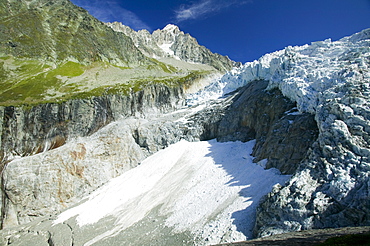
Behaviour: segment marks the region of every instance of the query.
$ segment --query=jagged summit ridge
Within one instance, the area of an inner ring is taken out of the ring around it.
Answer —
[[[122,32],[132,38],[137,48],[146,55],[157,59],[169,57],[188,62],[207,64],[212,66],[221,71],[228,71],[234,66],[240,65],[241,64],[231,61],[228,57],[213,53],[205,47],[198,44],[196,39],[180,30],[176,25],[168,24],[165,28],[156,30],[151,34],[146,30],[135,31],[119,22],[105,23],[117,32]]]
[[[173,24],[168,24],[162,29],[168,31],[178,32],[180,31],[178,26],[177,26]]]

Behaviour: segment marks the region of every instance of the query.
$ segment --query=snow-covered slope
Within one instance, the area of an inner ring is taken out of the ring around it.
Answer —
[[[92,230],[88,225],[101,226],[103,222],[107,229],[102,233],[93,234],[85,237],[81,245],[92,245],[97,242],[108,245],[111,237],[119,237],[123,244],[128,245],[137,239],[143,246],[154,240],[160,245],[165,245],[165,241],[172,237],[176,237],[173,245],[202,245],[244,240],[251,237],[254,223],[255,209],[261,197],[267,194],[275,184],[283,184],[289,176],[280,175],[276,169],[265,170],[257,164],[253,163],[250,154],[254,145],[254,141],[246,143],[236,142],[220,143],[213,141],[192,142],[181,141],[162,150],[144,160],[140,166],[127,172],[111,181],[90,195],[85,202],[78,206],[70,209],[59,215],[54,224],[62,223],[71,218],[75,218],[82,232]],[[151,215],[151,222],[156,224],[155,230],[164,231],[171,227],[171,232],[167,234],[157,234],[151,230],[149,226],[140,222],[146,221],[149,214]],[[125,230],[136,227],[142,234],[134,238],[127,236]],[[108,223],[104,220],[109,218],[115,223]]]
[[[219,143],[215,140],[208,141],[188,142],[182,139],[199,140],[196,135],[196,130],[201,130],[201,125],[195,125],[193,116],[198,113],[206,117],[209,112],[201,112],[203,108],[213,109],[208,104],[192,108],[184,108],[175,112],[143,119],[132,118],[115,121],[90,136],[68,141],[65,145],[53,150],[22,158],[10,162],[4,172],[4,186],[10,199],[3,201],[8,204],[6,215],[8,229],[0,230],[0,239],[28,245],[41,245],[40,242],[51,242],[56,245],[205,245],[243,240],[252,237],[256,208],[261,198],[279,184],[283,185],[290,176],[282,175],[275,169],[264,170],[265,159],[258,164],[252,162],[252,149],[256,141]],[[79,205],[70,208],[58,216],[41,216],[48,214],[58,214],[62,206],[73,206],[79,201]],[[166,146],[171,143],[176,143],[144,160],[144,156]],[[86,197],[85,195],[100,186],[100,188]],[[137,162],[142,163],[133,169]],[[18,227],[11,227],[21,223]]]

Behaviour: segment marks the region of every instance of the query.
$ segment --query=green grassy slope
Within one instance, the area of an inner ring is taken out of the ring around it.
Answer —
[[[98,96],[109,93],[116,93],[127,94],[133,91],[137,91],[148,85],[159,83],[171,86],[175,86],[180,85],[185,86],[192,81],[210,73],[212,71],[180,71],[176,68],[166,64],[156,61],[157,65],[151,65],[134,68],[122,67],[103,62],[95,62],[88,65],[84,65],[75,62],[67,61],[57,66],[52,66],[37,60],[29,60],[19,59],[12,57],[4,57],[0,59],[0,106],[35,105],[35,104],[51,102],[62,102],[70,99],[79,98],[86,98],[94,96]]]
[[[155,83],[161,83],[172,86],[184,83],[189,83],[190,79],[198,78],[215,71],[212,67],[204,65],[193,65],[189,67],[185,63],[173,65],[169,62],[165,63],[145,56],[138,50],[131,39],[122,33],[116,32],[93,17],[85,10],[72,4],[69,0],[36,0],[32,1],[22,0],[0,0],[0,106],[33,105],[48,102],[60,102],[75,98],[82,98],[101,95],[105,93],[127,93],[139,90],[145,86]]]

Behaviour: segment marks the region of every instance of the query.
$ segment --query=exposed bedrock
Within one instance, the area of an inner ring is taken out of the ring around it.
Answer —
[[[182,139],[196,141],[217,138],[221,141],[247,141],[251,139],[258,139],[254,150],[257,161],[268,158],[267,166],[279,168],[283,173],[292,173],[300,161],[304,159],[311,145],[317,139],[317,128],[312,115],[295,112],[295,104],[283,97],[278,90],[266,91],[267,81],[254,81],[227,98],[211,102],[198,112],[191,108],[162,115],[158,114],[147,119],[139,117],[125,119],[121,116],[129,116],[137,113],[142,115],[146,110],[163,112],[172,108],[181,101],[179,97],[183,91],[167,91],[161,100],[148,91],[132,97],[130,103],[121,97],[114,96],[109,100],[103,100],[105,106],[89,106],[84,115],[76,114],[74,122],[70,122],[61,117],[66,115],[50,117],[55,120],[64,119],[63,128],[57,130],[50,124],[50,131],[58,133],[61,138],[69,139],[66,144],[58,148],[32,156],[16,159],[8,163],[3,173],[2,217],[3,226],[7,227],[26,223],[44,215],[54,214],[74,204],[83,197],[111,179],[136,166],[147,156]],[[13,133],[24,134],[16,144],[27,143],[27,139],[38,140],[36,130],[29,131],[38,124],[21,124],[26,133],[14,131],[23,128],[11,128]],[[76,138],[77,134],[84,136],[96,130],[104,124],[119,118],[123,118],[111,123],[90,136]],[[67,106],[58,105],[57,109]],[[302,144],[302,137],[306,138]],[[67,116],[71,117],[71,111]]]
[[[21,107],[0,107],[0,116],[1,134],[0,139],[1,149],[0,153],[3,163],[11,159],[15,156],[25,156],[34,154],[58,147],[64,144],[68,139],[80,136],[87,136],[92,134],[102,127],[115,120],[131,116],[142,116],[161,113],[172,111],[183,105],[183,90],[180,86],[172,88],[160,85],[146,87],[141,91],[128,95],[108,95],[86,99],[78,99],[60,103],[52,103],[42,104],[31,108]]]
[[[216,138],[220,141],[248,141],[256,138],[256,144],[252,155],[256,157],[255,161],[267,160],[266,168],[277,168],[284,174],[293,174],[297,168],[299,163],[305,158],[310,147],[317,138],[318,130],[316,122],[313,115],[306,113],[299,113],[294,103],[282,95],[280,91],[276,89],[272,90],[266,90],[268,81],[258,80],[248,84],[227,99],[221,104],[215,104],[208,107],[192,117],[191,118],[195,125],[190,128],[191,135],[198,136],[202,140],[206,140]]]
[[[160,85],[146,87],[141,91],[128,96],[120,95],[109,95],[87,99],[73,100],[58,104],[43,104],[31,108],[19,107],[4,107],[0,108],[1,118],[1,151],[2,163],[1,168],[2,178],[1,182],[2,190],[0,208],[3,227],[25,223],[37,217],[57,212],[87,194],[112,178],[137,165],[145,156],[132,138],[130,123],[118,130],[108,130],[97,136],[91,135],[112,121],[133,116],[143,118],[173,111],[184,104],[182,87],[172,88]],[[76,139],[89,135],[95,142],[89,145]],[[52,152],[48,151],[62,146],[60,150]],[[71,142],[68,146],[64,147],[66,142]],[[33,156],[38,153],[42,154]]]

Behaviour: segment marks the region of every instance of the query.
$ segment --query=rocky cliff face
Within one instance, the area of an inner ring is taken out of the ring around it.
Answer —
[[[241,65],[238,63],[231,61],[228,57],[213,53],[205,47],[198,44],[197,40],[189,35],[179,30],[177,26],[170,24],[163,29],[154,31],[151,35],[147,30],[141,30],[136,32],[129,27],[117,22],[112,23],[107,23],[112,29],[118,32],[122,32],[132,38],[137,48],[147,56],[159,59],[169,57],[188,62],[207,64],[222,72],[230,70],[234,66]]]
[[[80,99],[72,100],[62,103],[55,103],[41,104],[30,108],[9,106],[7,107],[0,107],[1,116],[0,121],[2,126],[1,139],[0,137],[2,162],[5,163],[17,156],[26,156],[42,152],[59,147],[65,143],[68,139],[90,135],[109,123],[122,117],[141,116],[171,111],[184,104],[184,91],[182,87],[167,87],[163,85],[156,85],[146,87],[142,90],[127,96],[120,94],[112,94],[99,97],[94,97],[87,99]]]
[[[45,153],[77,138],[90,135],[111,122],[122,118],[137,117],[144,118],[175,110],[184,104],[182,87],[171,88],[164,86],[158,85],[148,87],[130,96],[118,95],[109,95],[82,100],[74,100],[59,104],[44,104],[28,109],[20,107],[5,107],[1,108],[2,118],[1,151],[2,159],[2,209],[3,227],[28,222],[31,217],[49,214],[64,208],[69,203],[76,200],[114,177],[135,166],[146,156],[146,152],[139,151],[139,154],[135,155],[135,148],[140,150],[139,146],[135,147],[131,142],[135,143],[131,132],[127,126],[120,130],[121,137],[113,138],[106,136],[108,142],[117,147],[106,146],[106,153],[100,148],[102,144],[98,143],[91,152],[86,152],[85,145],[77,142],[69,152],[61,148],[57,158],[53,153],[49,157],[33,160],[31,157],[31,163],[22,159],[17,163],[9,164],[8,162],[14,159],[39,153]],[[110,157],[101,163],[101,168],[95,163],[91,174],[85,166],[92,160],[84,157],[90,155],[101,160],[108,156]],[[47,169],[40,170],[40,163],[47,163]],[[101,170],[106,170],[107,176],[102,175]],[[29,196],[34,197],[30,201]]]

